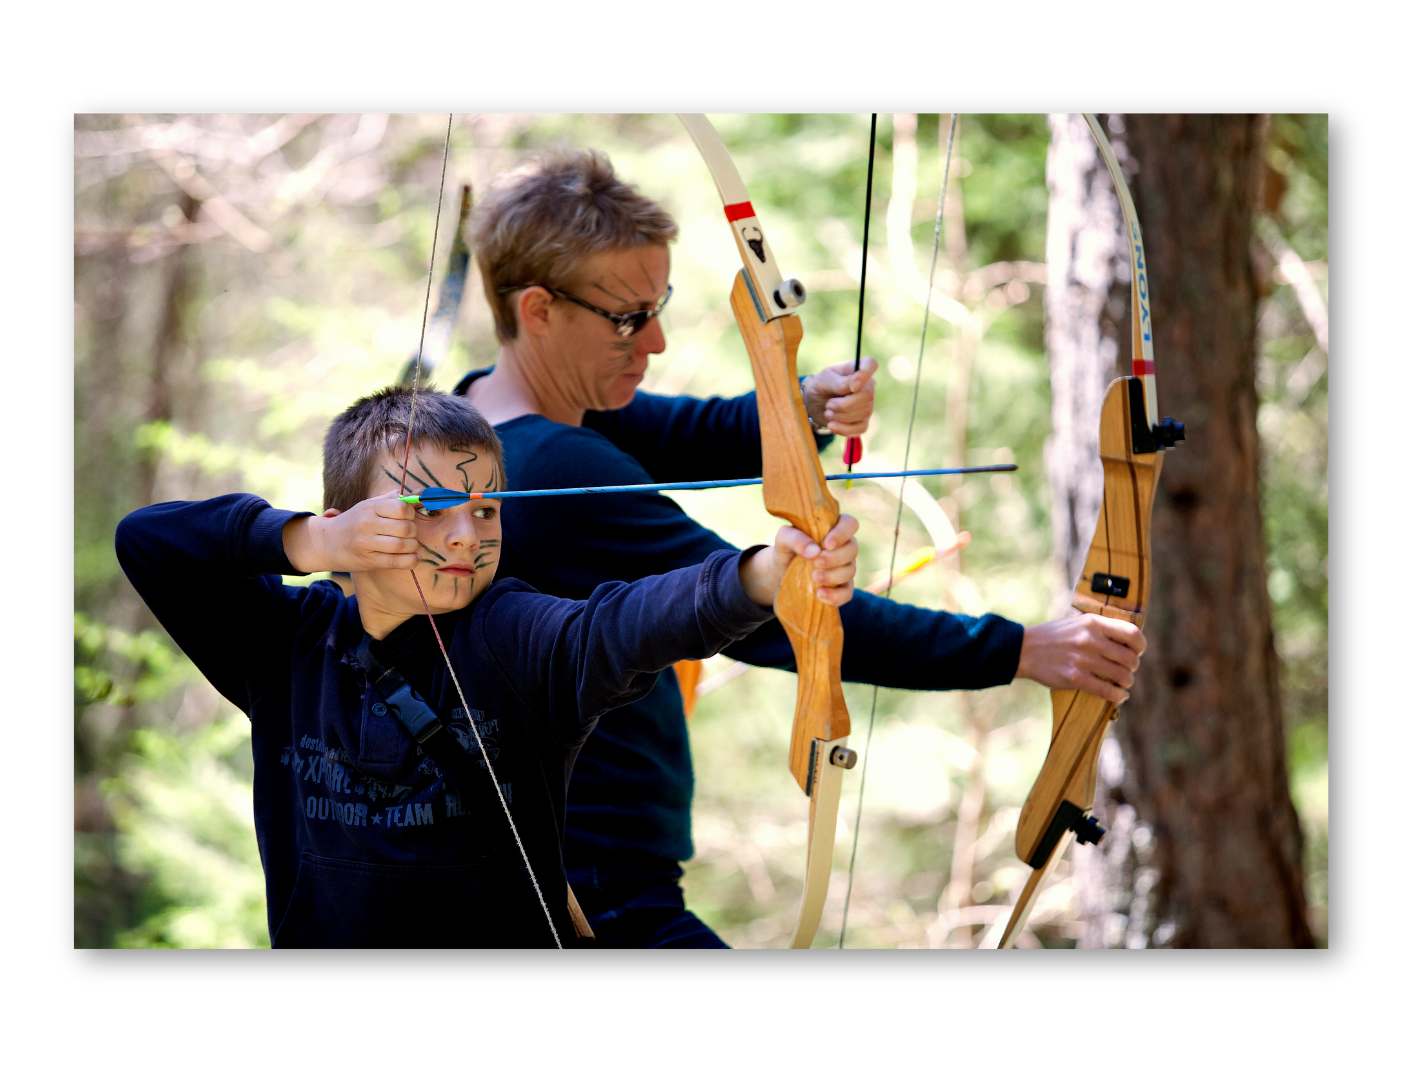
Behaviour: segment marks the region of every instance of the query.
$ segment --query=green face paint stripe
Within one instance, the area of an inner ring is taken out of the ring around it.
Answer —
[[[450,447],[451,452],[472,455],[456,464],[455,468],[464,478],[464,491],[471,493],[473,482],[463,467],[477,461],[479,455],[470,449],[461,447]]]
[[[382,471],[393,481],[400,486],[400,491],[403,492],[407,489],[401,479],[390,472],[389,470],[382,467]]]
[[[425,475],[430,478],[430,485],[438,487],[444,486],[441,481],[436,478],[427,464],[423,462],[421,458],[416,453],[415,459],[419,466],[424,469]]]

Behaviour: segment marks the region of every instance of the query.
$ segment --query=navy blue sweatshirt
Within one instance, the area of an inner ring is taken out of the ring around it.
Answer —
[[[274,575],[298,573],[286,559],[280,533],[293,515],[250,495],[231,495],[198,503],[163,503],[130,513],[116,531],[117,556],[131,582],[172,637],[221,693],[252,718],[255,822],[267,890],[268,924],[274,946],[551,946],[552,937],[491,782],[458,794],[384,705],[354,653],[364,637],[356,603],[331,582],[293,588]],[[470,607],[436,617],[472,714],[465,715],[425,617],[410,618],[373,647],[436,710],[487,779],[470,724],[477,724],[562,942],[572,940],[561,848],[566,783],[578,751],[602,713],[638,699],[657,683],[657,672],[681,658],[710,656],[773,616],[746,597],[738,578],[739,555],[714,551],[701,566],[628,584],[604,584],[577,601],[541,595],[516,579],[502,578]]]
[[[659,396],[640,392],[621,410],[586,413],[580,428],[530,414],[498,424],[511,489],[650,483],[761,476],[760,421],[753,392],[733,399]],[[693,774],[682,700],[672,672],[666,671],[646,698],[604,715],[579,755],[569,787],[565,855],[574,885],[588,877],[581,870],[689,859],[693,854],[690,819]],[[725,539],[694,521],[671,498],[652,493],[511,500],[502,505],[504,538],[499,574],[519,578],[550,594],[581,599],[608,580],[631,580],[699,563],[711,552],[735,549]],[[1019,663],[1023,626],[994,615],[973,617],[911,606],[859,591],[840,611],[844,628],[843,679],[917,690],[977,689],[1011,682]],[[732,659],[794,671],[793,649],[776,619],[722,651]],[[492,368],[469,373],[454,389],[459,394]]]

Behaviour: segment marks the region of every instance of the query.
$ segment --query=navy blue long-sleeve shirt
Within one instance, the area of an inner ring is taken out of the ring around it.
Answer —
[[[511,489],[633,484],[760,476],[762,467],[759,419],[754,393],[728,399],[661,396],[639,392],[625,409],[585,413],[581,428],[529,414],[498,424]],[[568,868],[607,867],[645,859],[684,861],[693,855],[690,818],[694,776],[682,700],[672,672],[665,672],[648,696],[604,715],[578,756],[569,788],[565,850]],[[734,549],[728,541],[691,519],[671,498],[646,493],[511,500],[503,504],[504,539],[499,574],[522,578],[552,596],[585,597],[606,580],[631,580],[700,562],[711,551]],[[1010,682],[1019,664],[1023,627],[996,615],[974,617],[915,607],[860,591],[840,610],[844,632],[842,676],[845,680],[919,690],[977,689]],[[722,652],[735,660],[793,671],[795,661],[788,639],[776,619]],[[489,368],[468,374],[453,390],[460,394]]]
[[[548,946],[553,940],[492,784],[457,793],[386,708],[354,653],[364,637],[356,602],[328,580],[306,587],[286,586],[276,574],[298,574],[286,557],[280,534],[293,515],[250,495],[232,495],[197,503],[163,503],[134,512],[121,522],[115,539],[119,561],[134,586],[175,641],[222,694],[251,717],[256,831],[266,882],[269,931],[275,946]],[[486,777],[471,726],[477,725],[560,937],[572,939],[561,846],[566,784],[579,748],[602,714],[637,699],[658,683],[657,672],[685,656],[710,656],[773,616],[748,598],[738,580],[739,555],[714,550],[699,566],[629,584],[602,583],[580,601],[541,595],[516,579],[501,578],[470,607],[435,617],[468,702],[466,715],[424,617],[410,618],[372,647],[430,704]]]

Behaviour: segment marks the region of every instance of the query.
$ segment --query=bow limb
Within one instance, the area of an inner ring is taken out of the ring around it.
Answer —
[[[400,378],[400,385],[412,386],[416,372],[420,372],[421,383],[427,388],[435,369],[447,355],[457,323],[470,261],[470,252],[467,244],[466,229],[472,205],[472,185],[466,184],[461,187],[460,209],[444,278],[440,288],[436,310],[427,323],[426,339],[421,348],[408,362]]]
[[[744,266],[731,291],[731,305],[753,366],[763,448],[765,509],[821,542],[839,519],[839,506],[828,488],[798,383],[796,357],[803,325],[793,311],[806,297],[799,282],[783,278],[736,168],[716,130],[702,114],[680,114],[716,182]],[[842,627],[837,609],[818,601],[808,561],[794,560],[781,586],[773,608],[793,647],[798,674],[798,690],[790,743],[789,768],[810,801],[805,887],[791,947],[809,948],[819,924],[829,881],[843,773],[857,758],[843,745],[850,731],[850,719],[841,688]]]
[[[1153,502],[1163,463],[1163,451],[1184,437],[1184,425],[1167,417],[1159,422],[1155,389],[1150,300],[1141,231],[1136,211],[1117,158],[1096,119],[1085,116],[1113,180],[1124,217],[1131,252],[1132,376],[1115,380],[1106,391],[1101,417],[1099,447],[1104,473],[1104,493],[1095,532],[1071,603],[1076,610],[1144,625],[1151,582],[1151,525]],[[1041,771],[1022,808],[1016,835],[1016,853],[1033,868],[1002,934],[999,948],[1009,948],[1024,928],[1038,895],[1059,861],[1072,834],[1079,844],[1098,843],[1105,831],[1089,813],[1094,803],[1100,747],[1118,708],[1099,696],[1078,690],[1052,690],[1052,739]]]

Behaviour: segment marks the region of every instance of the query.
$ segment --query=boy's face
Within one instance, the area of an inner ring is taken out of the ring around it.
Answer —
[[[430,611],[436,614],[467,607],[490,587],[497,568],[501,543],[501,501],[474,500],[449,509],[413,508],[420,562],[415,571]],[[403,494],[417,494],[427,487],[442,487],[458,491],[483,492],[495,488],[494,458],[483,449],[442,449],[426,444],[411,447]],[[362,607],[370,602],[392,614],[423,614],[424,608],[408,569],[365,571],[352,575]],[[404,459],[402,447],[398,454],[387,454],[376,464],[367,497],[397,497]]]

